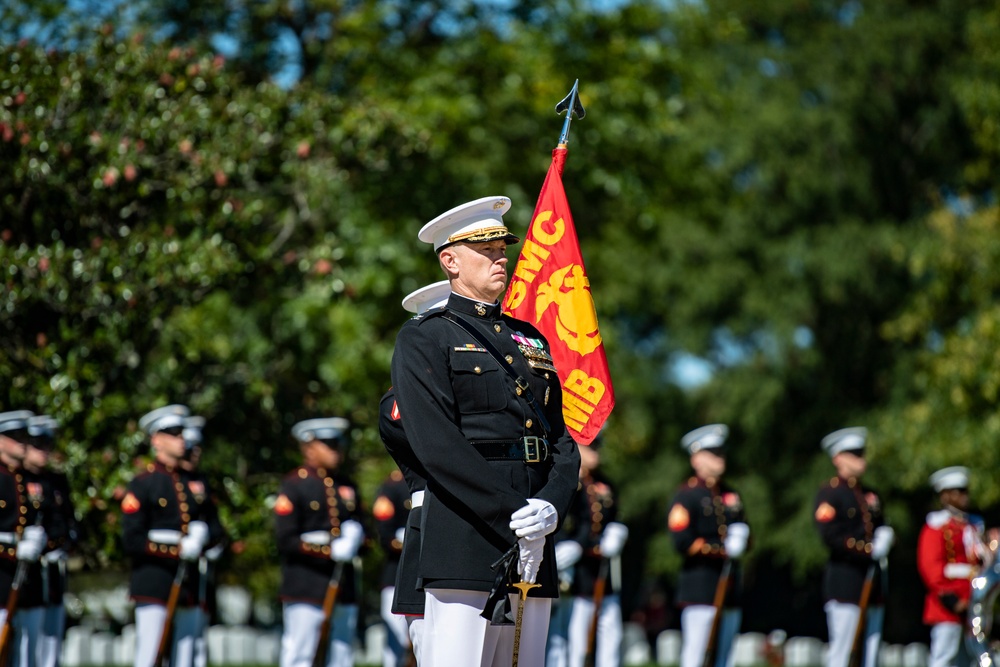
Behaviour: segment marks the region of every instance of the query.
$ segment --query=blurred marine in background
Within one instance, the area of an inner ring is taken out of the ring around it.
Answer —
[[[884,618],[884,603],[882,585],[882,567],[895,539],[892,528],[884,524],[882,502],[877,492],[862,485],[861,478],[866,470],[865,446],[867,441],[867,429],[860,427],[850,427],[830,433],[821,440],[821,447],[830,456],[837,473],[818,490],[814,505],[814,523],[829,552],[829,559],[824,572],[823,591],[829,636],[827,667],[848,667],[857,636],[865,667],[876,667]],[[858,627],[863,618],[865,627]]]
[[[620,664],[623,624],[618,586],[620,570],[620,556],[628,536],[628,528],[617,520],[618,511],[614,486],[600,471],[600,450],[604,436],[599,436],[590,445],[580,447],[580,488],[566,522],[571,541],[557,541],[556,557],[561,569],[572,566],[571,603],[567,635],[568,667],[583,667],[588,653],[592,652],[595,667],[616,667]],[[571,549],[576,553],[576,560],[567,552]],[[575,550],[568,544],[578,545]]]
[[[283,628],[279,667],[311,667],[319,649],[325,655],[323,664],[329,667],[350,667],[353,663],[353,647],[358,615],[358,599],[353,562],[365,540],[364,521],[357,488],[353,481],[338,472],[346,448],[347,420],[337,417],[304,420],[294,425],[292,431],[302,454],[303,464],[286,475],[281,483],[274,508],[277,545],[281,560],[282,577],[279,592],[283,608]],[[329,616],[325,618],[323,602],[332,584],[337,586],[335,604]],[[330,633],[320,646],[321,630],[325,620],[329,623]]]
[[[63,600],[67,587],[67,562],[69,554],[74,551],[80,540],[79,529],[72,500],[69,482],[65,472],[53,468],[51,456],[58,424],[54,419],[46,415],[40,415],[28,419],[29,442],[24,463],[26,469],[42,478],[50,509],[45,522],[48,540],[48,549],[42,556],[41,578],[44,610],[38,652],[38,667],[54,667],[60,663],[61,651],[65,628],[65,609]]]
[[[41,570],[39,562],[49,545],[47,533],[43,523],[51,512],[50,502],[40,476],[25,469],[24,462],[31,437],[29,433],[29,422],[34,415],[28,410],[0,413],[0,483],[0,591],[2,591],[4,608],[0,610],[0,627],[10,630],[4,652],[13,665],[32,667],[37,664],[44,614]],[[6,606],[10,600],[12,585],[19,569],[24,570],[26,575],[20,587],[13,618],[9,618]]]
[[[938,494],[942,509],[929,513],[919,535],[917,558],[918,570],[927,590],[923,615],[924,624],[931,625],[929,667],[968,667],[975,658],[966,650],[963,635],[964,622],[971,593],[970,580],[977,575],[984,556],[986,547],[983,541],[984,523],[982,518],[968,513],[969,498],[968,487],[969,477],[967,467],[955,466],[936,471],[930,478],[930,484]]]
[[[682,636],[681,667],[702,667],[709,652],[716,657],[710,663],[716,667],[732,666],[732,646],[742,620],[742,582],[738,565],[748,546],[749,531],[740,494],[721,481],[726,469],[726,441],[730,432],[725,424],[712,424],[695,429],[682,437],[681,446],[690,456],[690,464],[695,474],[684,483],[674,496],[668,515],[668,527],[675,546],[682,556],[683,564],[678,578],[677,603],[681,608],[681,624]]]
[[[124,552],[131,557],[130,597],[135,601],[136,649],[134,667],[153,667],[164,630],[170,627],[167,649],[171,667],[194,667],[197,640],[204,624],[198,596],[200,577],[197,562],[206,549],[222,539],[223,533],[214,504],[205,487],[190,478],[181,465],[187,450],[183,436],[186,420],[190,416],[188,407],[174,404],[153,410],[139,419],[139,427],[149,435],[154,460],[128,484],[127,492],[121,503]],[[178,606],[170,619],[168,603],[172,588],[179,585]]]

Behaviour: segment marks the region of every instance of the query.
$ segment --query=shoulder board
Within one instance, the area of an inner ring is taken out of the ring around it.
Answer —
[[[411,319],[421,323],[444,313],[446,309],[443,305],[440,307],[428,310],[423,313],[419,315],[416,315]]]
[[[951,517],[950,513],[946,510],[938,510],[927,514],[926,521],[927,526],[934,529],[939,529],[948,523]]]

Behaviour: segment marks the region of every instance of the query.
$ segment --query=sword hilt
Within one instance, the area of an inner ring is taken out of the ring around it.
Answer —
[[[517,583],[512,585],[519,590],[519,600],[525,600],[530,589],[539,587],[542,585],[535,583],[531,583],[524,581]]]

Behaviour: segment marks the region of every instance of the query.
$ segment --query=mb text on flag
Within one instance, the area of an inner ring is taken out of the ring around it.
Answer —
[[[587,445],[597,436],[615,403],[613,388],[590,286],[562,181],[562,174],[567,152],[563,145],[553,150],[553,157],[504,300],[504,310],[513,317],[533,323],[547,338],[563,390],[563,415],[567,427],[576,441]]]

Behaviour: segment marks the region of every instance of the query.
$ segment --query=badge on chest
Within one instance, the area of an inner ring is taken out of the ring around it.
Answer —
[[[520,351],[530,366],[534,369],[539,369],[554,372],[556,371],[551,356],[540,339],[527,337],[519,332],[511,334],[512,339],[516,342]]]

